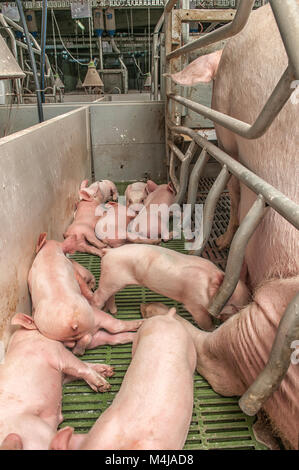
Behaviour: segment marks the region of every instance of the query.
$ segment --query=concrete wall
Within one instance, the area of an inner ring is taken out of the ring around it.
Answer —
[[[34,258],[35,245],[40,233],[44,231],[48,232],[48,237],[61,240],[63,232],[71,220],[80,182],[86,177],[90,177],[91,167],[89,114],[87,108],[82,108],[4,138],[0,139],[0,219],[1,223],[0,252],[0,338],[7,340],[9,319],[16,311],[28,313],[31,309],[27,285],[28,272]]]
[[[118,102],[106,103],[104,102],[98,105],[90,105],[91,121],[92,150],[95,175],[95,179],[112,179],[116,181],[129,181],[148,177],[156,181],[164,181],[166,177],[165,154],[164,103],[160,102],[126,103]]]

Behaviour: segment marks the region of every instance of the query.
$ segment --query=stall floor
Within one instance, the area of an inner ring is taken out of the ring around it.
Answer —
[[[239,409],[237,397],[223,397],[215,393],[207,381],[196,372],[194,376],[194,404],[192,420],[184,449],[213,449],[264,450],[265,446],[256,441],[252,428],[254,418],[248,417]],[[126,345],[104,346],[88,351],[82,357],[83,361],[108,364],[114,367],[115,375],[109,379],[112,388],[107,393],[94,393],[84,381],[78,381],[65,385],[63,389],[63,404],[62,408],[64,420],[59,427],[72,426],[79,433],[87,433],[104,410],[109,407],[120,388],[122,381],[131,360],[131,344]],[[148,302],[162,302],[170,306],[175,306],[179,314],[194,324],[192,318],[183,306],[172,300],[155,293],[146,288],[138,286],[129,286],[116,295],[116,301],[118,309],[117,318],[124,320],[132,320],[140,318],[140,304]],[[229,218],[229,196],[224,192],[220,199],[217,208],[211,236],[203,256],[210,259],[222,269],[225,269],[227,252],[219,252],[214,240],[225,231]],[[87,268],[95,275],[97,283],[100,275],[100,259],[92,255],[77,253],[71,257]],[[202,179],[200,186],[199,202],[203,202],[213,181],[209,179]],[[162,246],[184,253],[184,240],[173,240]],[[123,193],[124,186],[119,185],[119,192]]]

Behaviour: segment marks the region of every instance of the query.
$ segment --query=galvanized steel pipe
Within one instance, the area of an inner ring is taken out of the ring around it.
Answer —
[[[203,241],[201,246],[193,253],[198,256],[201,256],[208,241],[211,232],[217,203],[231,176],[228,170],[226,165],[224,165],[221,170],[208,194],[207,198],[205,202],[203,216]]]
[[[286,51],[295,74],[296,79],[299,79],[299,47],[298,43],[299,33],[299,6],[296,0],[284,0],[283,2],[280,0],[270,0],[270,4],[284,44]]]
[[[299,292],[288,306],[280,322],[272,348],[268,362],[263,370],[242,397],[239,402],[240,407],[248,416],[254,416],[268,399],[278,388],[289,368],[291,361],[291,356],[294,349],[292,346],[292,342],[299,339]]]
[[[188,193],[187,204],[191,204],[191,215],[194,211],[195,203],[196,202],[199,180],[203,173],[205,167],[209,159],[209,156],[207,152],[206,148],[203,148],[195,164],[190,176],[189,182]]]
[[[299,206],[278,190],[231,157],[219,148],[201,136],[196,132],[186,127],[172,125],[170,128],[171,132],[189,135],[199,146],[206,149],[210,155],[214,157],[219,163],[227,165],[228,170],[234,175],[250,189],[258,195],[262,195],[267,203],[288,221],[298,229],[299,229]]]
[[[189,146],[184,159],[181,166],[180,175],[179,189],[175,199],[175,203],[180,204],[182,203],[187,189],[188,184],[189,168],[194,155],[198,147],[196,143],[192,141]]]
[[[168,94],[169,98],[185,106],[195,112],[202,115],[220,125],[228,129],[236,134],[248,139],[256,139],[262,136],[266,132],[273,122],[294,91],[291,85],[295,77],[292,67],[288,66],[272,94],[253,125],[244,122],[203,105],[177,95],[172,94]]]
[[[265,214],[265,204],[263,196],[259,196],[241,223],[232,241],[229,253],[223,282],[208,308],[208,312],[215,317],[219,317],[221,311],[233,293],[239,280],[247,244]]]

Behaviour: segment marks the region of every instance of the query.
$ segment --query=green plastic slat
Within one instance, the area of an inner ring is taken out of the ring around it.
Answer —
[[[247,416],[239,409],[237,397],[223,397],[214,392],[206,380],[196,372],[194,376],[194,404],[192,420],[185,446],[185,450],[200,449],[204,450],[215,449],[258,450],[267,448],[255,440],[252,428],[254,419]],[[70,426],[74,427],[75,432],[86,433],[92,426],[103,411],[109,407],[120,387],[124,376],[131,360],[131,345],[104,346],[86,352],[82,359],[86,361],[111,364],[115,369],[115,376],[109,379],[111,386],[110,391],[103,393],[94,393],[82,380],[67,384],[63,388],[63,399],[62,408],[64,420],[59,427]],[[193,319],[183,306],[172,300],[164,297],[140,286],[129,286],[116,295],[116,301],[118,309],[117,319],[135,319],[140,318],[140,302],[162,302],[170,306],[175,306],[179,314],[194,324]],[[92,272],[98,282],[100,274],[100,261],[97,256],[77,253],[71,257]],[[223,269],[225,264],[222,254],[215,252],[216,248],[211,243],[205,253],[206,258],[214,256],[213,260]],[[173,240],[162,246],[185,253],[183,240]],[[223,223],[217,216],[214,229],[215,236],[219,236],[223,231]],[[226,198],[221,198],[222,209],[229,210],[229,205]],[[120,190],[125,191],[125,183]]]

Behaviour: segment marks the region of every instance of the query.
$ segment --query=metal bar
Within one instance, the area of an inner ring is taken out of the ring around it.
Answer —
[[[27,44],[23,43],[22,41],[16,40],[16,44],[20,47],[28,51],[28,47]],[[41,50],[39,49],[35,49],[37,48],[32,47],[33,54],[34,53],[38,55],[41,55]]]
[[[193,214],[197,195],[199,180],[203,173],[205,167],[209,159],[209,156],[206,148],[203,148],[195,164],[190,176],[189,182],[188,193],[187,204],[191,204],[191,214]]]
[[[289,368],[291,360],[292,348],[292,342],[299,339],[299,292],[288,306],[280,322],[272,348],[268,362],[263,370],[242,397],[239,402],[240,407],[248,416],[254,416],[273,393],[277,390]]]
[[[292,68],[288,66],[269,99],[253,125],[246,123],[210,108],[177,95],[170,94],[169,98],[184,105],[193,111],[206,117],[216,123],[226,128],[242,137],[249,139],[256,139],[261,137],[266,132],[273,122],[294,91],[291,85],[295,78]]]
[[[234,18],[237,10],[227,9],[226,10],[220,9],[192,9],[184,8],[176,11],[176,14],[180,17],[181,21],[186,23],[191,21],[208,22],[217,22],[215,23],[224,22],[231,22]],[[208,27],[205,31],[205,33],[208,32]]]
[[[47,23],[47,0],[43,0],[42,11],[41,35],[41,51],[40,72],[40,85],[42,102],[45,103],[45,95],[44,91],[45,85],[45,51],[46,45]]]
[[[40,89],[39,81],[38,80],[36,64],[32,48],[32,46],[26,21],[21,0],[16,0],[16,2],[21,20],[23,25],[25,35],[28,48],[28,52],[30,57],[32,70],[33,71],[36,90],[37,102],[39,121],[39,122],[43,122],[44,120],[42,104]]]
[[[166,60],[166,56],[172,49],[172,17],[171,10],[175,3],[175,1],[169,0],[164,9],[164,18],[165,26],[164,24],[165,36],[165,55],[163,58],[165,61],[165,70],[166,74],[171,74],[171,62]],[[167,95],[171,92],[172,82],[164,77],[164,88],[166,97],[165,104],[165,144],[166,146],[165,151],[167,172],[168,173],[170,169],[170,162],[171,158],[168,145],[168,142],[170,135],[169,129],[167,125],[167,120],[170,119],[171,121],[171,108],[172,104]],[[167,173],[167,178],[169,176]]]
[[[152,63],[152,85],[153,83],[152,91],[154,99],[154,100],[158,100],[158,74],[159,52],[159,34],[162,27],[164,23],[164,12],[163,12],[155,27],[153,35],[153,42]]]
[[[185,156],[177,146],[170,141],[168,141],[168,145],[171,149],[181,162],[183,162],[185,158]]]
[[[192,140],[188,148],[181,166],[180,174],[179,191],[178,191],[175,199],[175,203],[180,204],[182,203],[187,189],[188,184],[189,168],[192,160],[198,147],[196,143]]]
[[[231,37],[237,34],[243,29],[247,22],[249,18],[255,0],[244,0],[240,2],[240,3],[234,19],[232,22],[185,45],[167,54],[166,59],[169,60],[182,55],[188,53],[201,47],[205,47],[210,45],[214,43]]]
[[[179,190],[179,182],[176,176],[175,171],[174,159],[175,155],[173,151],[171,151],[170,154],[169,174],[171,180],[175,188],[176,192],[180,191]]]
[[[176,5],[177,1],[178,0],[168,0],[164,8],[166,13],[170,13],[174,6]]]
[[[204,207],[203,218],[203,240],[201,246],[193,253],[198,256],[201,256],[207,243],[211,233],[214,217],[216,207],[217,203],[231,176],[228,170],[226,165],[224,165],[221,170],[208,194]]]
[[[288,56],[295,73],[296,79],[299,79],[299,49],[298,45],[299,19],[299,6],[296,0],[286,0],[282,2],[281,0],[271,0],[270,3],[274,15]]]
[[[278,190],[248,169],[203,137],[196,132],[186,127],[180,126],[171,126],[170,128],[171,132],[189,135],[200,147],[204,147],[212,157],[213,156],[219,163],[227,165],[228,170],[253,191],[258,195],[261,194],[267,203],[289,222],[299,230],[299,206]]]
[[[263,196],[259,196],[241,223],[232,241],[228,257],[223,283],[208,308],[208,312],[215,317],[219,317],[221,311],[233,293],[239,280],[247,244],[265,214],[265,204]]]
[[[9,36],[11,45],[12,52],[18,64],[18,53],[16,45],[16,40],[14,35],[9,27],[3,14],[0,14],[0,20],[5,29],[5,30]],[[15,79],[16,88],[17,100],[18,103],[21,104],[23,103],[22,92],[22,84],[21,80],[19,78]]]

